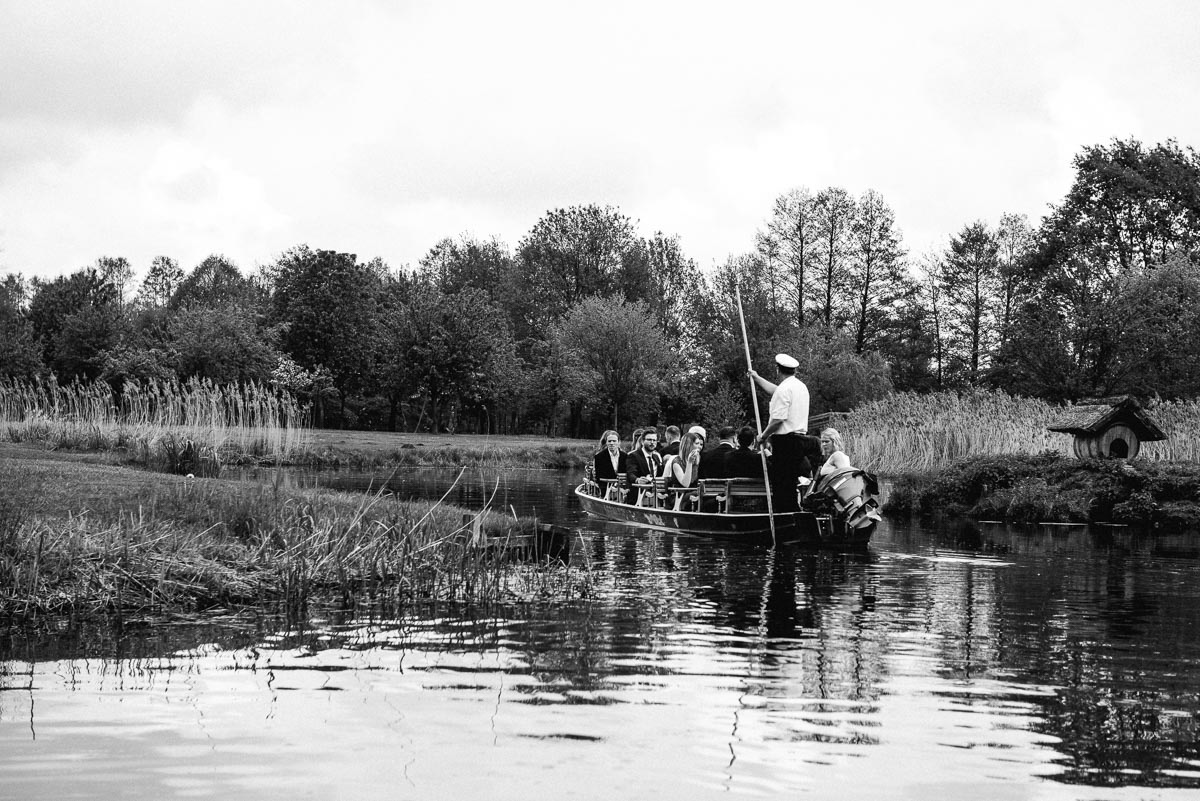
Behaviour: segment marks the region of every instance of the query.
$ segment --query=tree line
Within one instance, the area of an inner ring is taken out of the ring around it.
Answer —
[[[550,210],[511,248],[503,242],[466,236],[441,239],[411,268],[301,244],[249,274],[221,255],[211,255],[188,272],[168,256],[155,257],[137,288],[127,259],[108,257],[60,278],[28,280],[10,273],[0,285],[0,378],[107,381],[118,394],[127,382],[203,377],[219,383],[254,382],[292,391],[311,404],[320,426],[583,436],[648,422],[729,422],[753,419],[734,289],[740,289],[751,350],[761,368],[779,350],[796,355],[813,397],[813,412],[842,411],[897,390],[921,392],[984,386],[1055,401],[1122,392],[1173,398],[1200,396],[1200,156],[1173,141],[1147,146],[1133,139],[1086,147],[1076,157],[1073,187],[1036,227],[1021,215],[965,223],[938,251],[908,253],[894,213],[880,193],[800,187],[782,194],[767,211],[749,249],[703,272],[670,234],[641,235],[637,223],[612,206],[590,205]]]

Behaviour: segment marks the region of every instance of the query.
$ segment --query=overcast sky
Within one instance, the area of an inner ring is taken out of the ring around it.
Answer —
[[[995,224],[1004,212],[1026,213],[1035,224],[1070,187],[1072,158],[1084,146],[1132,137],[1200,146],[1200,1],[1120,2],[774,2],[770,3],[376,2],[63,2],[0,0],[0,271],[47,277],[73,272],[103,256],[125,256],[141,276],[155,255],[172,256],[188,271],[210,253],[222,253],[248,272],[298,243],[413,266],[440,239],[464,234],[516,244],[548,209],[591,203],[618,207],[648,234],[678,234],[684,252],[704,268],[750,250],[776,196],[796,187],[877,190],[893,208],[907,248],[914,256],[944,245],[950,235],[976,218]]]

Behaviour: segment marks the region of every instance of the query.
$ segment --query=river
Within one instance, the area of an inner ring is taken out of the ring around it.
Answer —
[[[430,470],[390,478],[394,491],[476,506],[484,501],[569,527],[570,564],[589,566],[593,591],[582,600],[469,609],[446,606],[417,610],[400,619],[317,609],[303,625],[248,611],[179,619],[70,624],[0,635],[0,798],[443,799],[967,798],[974,799],[1192,799],[1200,790],[1200,537],[1135,535],[1123,529],[883,522],[866,552],[849,554],[754,547],[596,523],[582,516],[568,493],[574,477],[550,471],[511,471],[501,477]],[[377,490],[387,477],[291,472],[281,480]]]

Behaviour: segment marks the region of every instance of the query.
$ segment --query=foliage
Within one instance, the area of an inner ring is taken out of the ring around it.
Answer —
[[[235,382],[266,382],[280,358],[274,346],[275,332],[262,330],[252,309],[231,303],[223,306],[209,307],[198,305],[181,309],[169,319],[169,342],[174,355],[174,365],[179,377],[189,379],[194,377],[208,379],[221,384]]]
[[[465,236],[457,241],[447,238],[441,240],[421,259],[421,266],[426,274],[432,278],[438,289],[447,294],[454,294],[467,288],[472,288],[486,292],[490,301],[494,302],[506,293],[514,269],[513,260],[504,244],[498,240],[482,241]]]
[[[938,248],[913,260],[903,251],[900,224],[880,193],[798,187],[776,197],[747,250],[703,272],[688,258],[678,237],[659,231],[645,238],[634,221],[610,205],[583,205],[546,211],[512,251],[502,241],[463,236],[438,240],[415,268],[392,269],[379,260],[299,245],[247,277],[224,256],[210,255],[187,276],[165,255],[154,258],[134,304],[124,302],[132,265],[108,256],[63,279],[34,281],[27,296],[20,278],[6,280],[0,311],[0,375],[103,379],[119,391],[128,383],[203,376],[219,382],[264,381],[288,360],[292,365],[274,378],[313,404],[317,425],[428,428],[501,433],[540,431],[592,436],[618,419],[646,417],[675,423],[711,415],[753,418],[735,289],[740,290],[751,363],[768,370],[776,351],[792,352],[813,395],[813,411],[847,412],[895,389],[912,393],[988,386],[1058,404],[1097,394],[1133,393],[1145,399],[1200,397],[1199,317],[1200,157],[1171,141],[1152,147],[1116,140],[1079,153],[1072,190],[1035,230],[1018,214],[966,224]],[[566,335],[568,316],[599,300],[614,305],[642,304],[655,337]],[[871,459],[921,461],[926,455],[872,445]],[[945,443],[987,439],[947,434],[935,446],[937,461],[958,448]],[[1191,435],[1145,451],[1156,459],[1164,447],[1186,452]],[[998,437],[1025,449],[1041,435]],[[628,365],[651,358],[638,376]]]
[[[899,232],[896,226],[894,213],[878,192],[868,191],[858,201],[851,230],[849,278],[851,305],[849,324],[857,354],[876,349],[892,327],[902,303],[915,289],[905,270]]]
[[[34,290],[28,313],[34,337],[42,343],[44,363],[58,374],[70,378],[78,376],[98,376],[103,366],[102,350],[114,343],[120,314],[118,291],[94,269],[86,268],[46,283],[34,278]]]
[[[137,304],[144,308],[160,308],[166,306],[184,281],[185,276],[183,271],[176,260],[161,255],[154,258],[137,295]]]
[[[1174,257],[1194,260],[1200,241],[1200,158],[1194,150],[1180,148],[1173,140],[1147,148],[1136,140],[1114,140],[1111,144],[1086,147],[1075,159],[1076,176],[1070,192],[1041,225],[1036,249],[1025,262],[1023,278],[1043,312],[1025,315],[1012,334],[1021,341],[1008,351],[1007,374],[1012,376],[1023,353],[1038,346],[1058,352],[1037,356],[1044,365],[1067,360],[1066,380],[1074,396],[1104,392],[1109,386],[1118,337],[1117,324],[1127,317],[1118,292],[1122,281],[1131,275],[1146,274]],[[1040,335],[1037,326],[1055,323],[1055,330],[1048,336]]]
[[[759,253],[771,255],[780,261],[780,269],[778,273],[780,294],[788,298],[787,305],[794,310],[794,321],[797,326],[804,326],[809,300],[809,289],[816,266],[814,262],[816,254],[816,199],[805,186],[788,191],[776,198],[765,227],[756,236],[756,249]]]
[[[671,355],[665,339],[647,304],[594,297],[582,301],[570,310],[552,336],[592,375],[592,399],[600,409],[618,419],[644,418],[653,412]]]
[[[828,329],[840,323],[849,312],[849,300],[842,292],[848,281],[849,255],[856,212],[854,198],[842,188],[831,187],[818,193],[814,202],[817,257],[816,262],[814,302],[817,321]]]
[[[0,378],[12,378],[31,379],[43,372],[44,368],[41,351],[35,338],[33,326],[24,307],[26,292],[23,280],[18,275],[8,275],[0,285]]]
[[[259,299],[253,282],[242,274],[235,264],[222,255],[214,254],[204,259],[187,277],[179,281],[168,302],[169,307],[173,310],[189,309],[197,307],[213,308],[234,304],[256,304]],[[156,262],[157,269],[153,269],[150,275],[159,286],[154,287],[154,291],[165,292],[168,286],[176,280],[177,274],[170,263]]]
[[[403,370],[409,391],[423,393],[430,399],[432,421],[436,431],[446,426],[453,430],[452,412],[457,404],[474,405],[482,403],[494,387],[490,382],[505,380],[501,366],[496,364],[498,359],[511,356],[514,350],[503,313],[493,305],[483,291],[469,287],[447,295],[429,284],[415,290],[410,302],[394,319],[392,324],[394,353],[401,355],[398,365]]]
[[[359,262],[355,255],[299,246],[281,255],[273,269],[274,285],[271,299],[272,321],[282,329],[279,346],[308,371],[323,366],[328,369],[342,397],[367,383],[372,370],[375,346],[379,337],[379,300],[382,278],[370,266]]]
[[[1157,463],[1140,460],[1080,460],[1053,454],[1015,454],[966,458],[947,465],[933,473],[906,475],[898,479],[887,505],[888,513],[937,514],[960,514],[1019,522],[1120,522],[1168,528],[1194,528],[1200,525],[1200,467],[1193,463]]]
[[[1112,302],[1121,309],[1113,314],[1115,346],[1110,368],[1104,382],[1105,395],[1117,390],[1145,397],[1155,395],[1170,398],[1185,398],[1200,395],[1200,269],[1181,258],[1176,258],[1169,263],[1148,271],[1131,273],[1118,282],[1118,288]]]
[[[994,234],[984,222],[978,221],[967,226],[951,240],[944,263],[942,278],[946,303],[948,343],[947,360],[951,371],[961,376],[962,383],[973,386],[979,383],[981,372],[990,360],[996,324],[994,313],[999,292],[999,243]]]
[[[855,351],[855,342],[850,334],[829,331],[821,328],[807,327],[774,341],[770,353],[785,352],[794,356],[799,363],[796,373],[806,384],[810,393],[810,413],[814,415],[832,411],[838,412],[850,410],[870,401],[885,397],[893,391],[887,364],[878,353],[870,352],[860,354]]]
[[[526,290],[518,301],[518,336],[543,334],[578,303],[592,296],[610,297],[619,296],[629,300],[644,299],[647,294],[645,260],[634,258],[638,243],[633,222],[614,208],[589,205],[552,210],[540,219],[518,245],[517,257]]]

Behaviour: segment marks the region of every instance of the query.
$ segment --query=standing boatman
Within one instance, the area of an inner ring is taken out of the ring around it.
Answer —
[[[765,391],[772,393],[769,408],[769,422],[760,435],[753,440],[752,447],[758,449],[769,437],[772,455],[770,469],[772,504],[775,512],[793,512],[799,509],[797,490],[798,479],[805,471],[804,438],[806,434],[809,412],[809,392],[807,386],[794,375],[799,362],[789,355],[781,353],[774,357],[782,380],[777,386],[763,378],[752,369],[748,371],[751,378]]]

